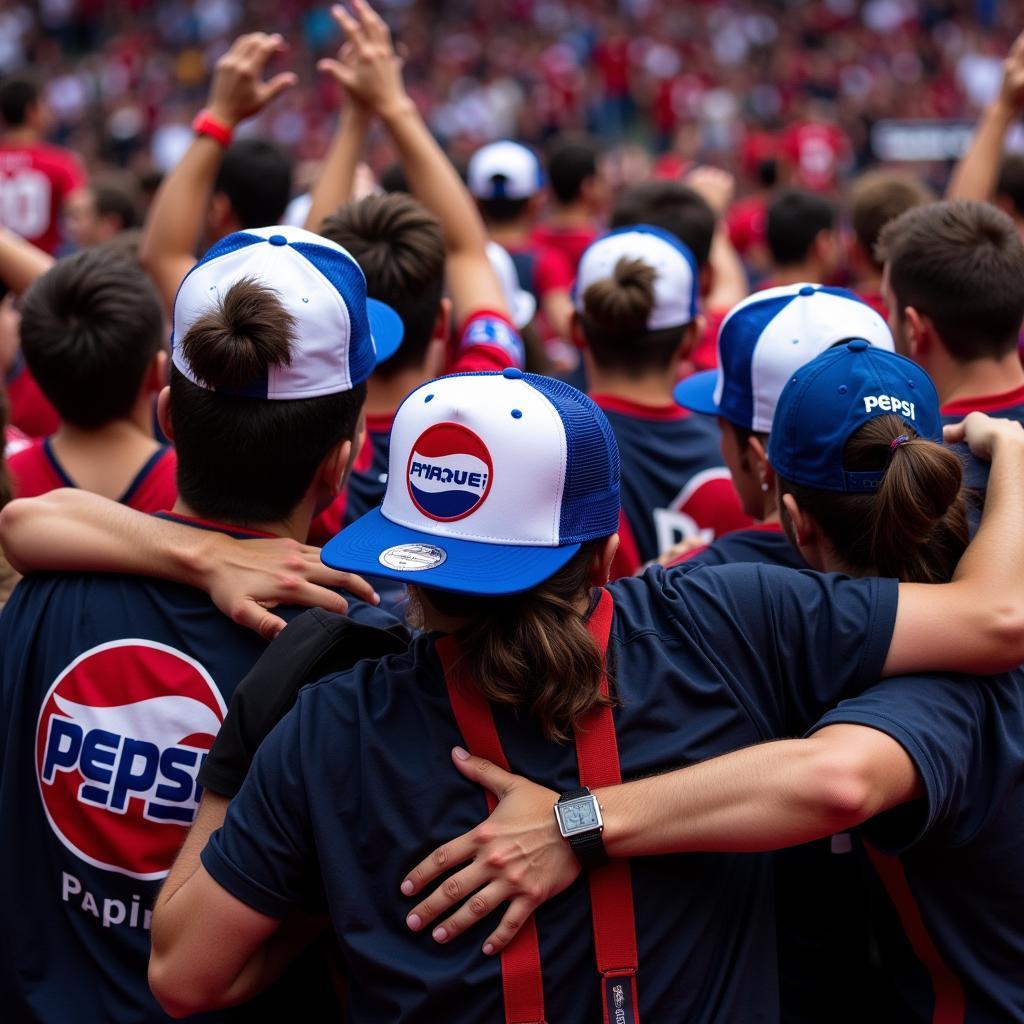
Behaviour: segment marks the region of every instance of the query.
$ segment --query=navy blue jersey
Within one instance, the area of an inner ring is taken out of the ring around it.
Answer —
[[[983,1024],[1024,1020],[1024,788],[1024,677],[1020,672],[975,682],[966,677],[909,677],[889,680],[827,713],[816,728],[843,722],[867,726],[891,736],[912,759],[925,789],[923,798],[874,818],[861,829],[877,893],[882,897],[875,920],[884,969],[890,974],[902,1002],[891,1017],[907,1023],[941,1021]]]
[[[367,435],[366,440],[347,482],[347,496],[343,525],[347,526],[368,512],[380,506],[385,495],[389,466],[389,456],[391,429],[394,415],[366,415]]]
[[[797,569],[807,569],[806,563],[788,539],[779,523],[760,523],[748,528],[734,531],[708,545],[686,552],[672,565],[719,565],[745,562],[771,564]]]
[[[449,750],[463,740],[457,730],[431,637],[421,635],[406,654],[359,666],[304,688],[295,707],[261,746],[247,780],[202,856],[207,870],[230,893],[265,914],[283,916],[312,876],[322,878],[345,962],[352,1024],[397,1022],[493,1023],[503,1019],[499,961],[481,956],[479,945],[495,919],[442,947],[407,930],[403,918],[412,905],[397,889],[406,872],[436,846],[479,823],[487,814],[484,792],[451,768]],[[680,572],[658,569],[610,585],[615,605],[608,664],[620,701],[614,711],[623,774],[627,779],[689,763],[781,735],[798,734],[837,700],[876,682],[891,640],[898,591],[894,580],[856,580],[749,564]],[[640,1009],[645,1020],[708,1024],[759,1024],[778,1020],[770,859],[761,855],[699,855],[639,858],[632,865],[640,964]],[[537,911],[548,1019],[563,1024],[597,1020],[600,1003],[586,882],[580,881]],[[512,768],[562,792],[578,785],[574,747],[547,741],[525,716],[495,706],[496,725]]]
[[[266,647],[262,639],[221,615],[202,591],[146,578],[96,574],[30,575],[19,584],[0,618],[0,830],[6,839],[0,844],[0,1017],[8,1024],[31,1021],[117,1024],[166,1020],[147,985],[150,908],[189,826],[201,793],[195,779],[234,689]],[[353,616],[380,626],[395,620],[353,599]],[[253,1019],[250,1009],[216,1015],[217,1020]]]
[[[958,401],[944,405],[941,410],[943,425],[959,423],[971,412],[979,411],[994,417],[1011,419],[1024,424],[1024,387],[1005,393]],[[990,464],[973,456],[965,444],[953,446],[964,464],[964,487],[969,490],[968,517],[973,535],[979,524],[990,470]]]
[[[749,524],[719,450],[719,429],[711,417],[692,415],[674,403],[662,406],[643,405],[612,396],[597,394],[591,396],[607,417],[618,444],[621,462],[622,521],[620,531],[620,551],[613,575],[628,575],[687,537],[699,537],[706,541]]]

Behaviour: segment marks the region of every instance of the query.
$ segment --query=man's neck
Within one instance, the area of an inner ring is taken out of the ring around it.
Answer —
[[[594,220],[584,203],[580,202],[556,207],[550,213],[546,219],[547,226],[559,230],[567,231],[576,230],[586,230],[594,228]]]
[[[218,519],[215,524],[229,528],[234,527],[247,532],[268,534],[276,537],[291,538],[305,544],[312,518],[312,508],[304,499],[293,513],[290,519],[278,522],[256,522],[238,519]],[[211,521],[193,509],[179,496],[172,510],[174,514],[187,518],[205,521]]]
[[[948,359],[942,366],[927,368],[932,376],[939,394],[941,405],[947,405],[955,402],[1001,394],[1024,387],[1024,370],[1016,351],[1011,351],[1000,359],[981,359],[966,363],[958,363]]]
[[[517,221],[512,223],[492,224],[488,225],[488,232],[490,239],[507,248],[514,248],[529,242],[531,227],[529,223],[524,221]]]
[[[378,374],[371,376],[367,383],[367,397],[364,408],[366,416],[392,416],[405,397],[429,379],[423,367],[411,367],[383,380]]]
[[[16,127],[3,133],[2,140],[4,144],[16,146],[21,145],[31,145],[40,142],[40,135],[35,129],[27,126]]]
[[[881,290],[882,277],[880,272],[871,270],[865,270],[857,275],[853,284],[852,290],[859,295],[864,295],[879,294]]]
[[[819,272],[817,267],[808,263],[803,263],[776,267],[771,275],[771,281],[774,286],[782,286],[806,282],[818,282]]]
[[[668,371],[651,373],[640,377],[632,377],[617,373],[603,370],[595,366],[593,360],[588,360],[587,365],[588,390],[591,394],[611,396],[647,406],[661,406],[673,403],[673,389],[677,378],[675,362]]]

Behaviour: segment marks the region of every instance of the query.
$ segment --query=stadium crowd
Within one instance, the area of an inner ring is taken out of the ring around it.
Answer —
[[[1024,103],[1020,4],[829,0],[821,4],[381,3],[318,8],[253,2],[74,4],[0,7],[0,898],[0,1020],[29,1024],[304,1020],[764,1024],[859,1022],[1024,1023],[1024,159],[1012,150]],[[957,161],[880,162],[870,129],[880,120],[971,121],[972,136]]]

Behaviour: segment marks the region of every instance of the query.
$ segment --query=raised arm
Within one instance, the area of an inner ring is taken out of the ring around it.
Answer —
[[[394,50],[387,25],[364,0],[353,0],[353,16],[338,5],[331,10],[348,41],[344,60],[322,60],[319,67],[337,79],[343,87],[382,120],[397,149],[413,194],[440,219],[447,252],[447,283],[456,322],[461,323],[479,309],[508,314],[505,298],[486,254],[486,233],[476,206],[452,164],[434,140],[402,82],[401,63]]]
[[[1004,63],[1002,83],[998,97],[983,111],[969,147],[955,168],[947,187],[946,198],[975,200],[989,202],[994,196],[1006,135],[1019,114],[1024,97],[1024,32],[1014,42]]]
[[[603,840],[609,856],[620,857],[703,851],[756,852],[796,845],[852,828],[881,812],[921,795],[922,785],[911,758],[897,742],[880,731],[862,726],[841,724],[826,727],[807,739],[774,741],[730,753],[669,773],[596,791],[604,820]],[[456,748],[454,760],[461,773],[500,797],[496,811],[481,826],[438,849],[412,871],[402,884],[403,895],[415,895],[450,868],[470,862],[411,910],[406,921],[416,931],[443,917],[432,933],[436,941],[446,942],[507,901],[509,906],[500,924],[484,943],[484,952],[494,954],[506,946],[535,908],[569,886],[580,871],[579,863],[556,827],[553,810],[558,794]]]
[[[12,293],[20,295],[32,284],[35,279],[45,273],[55,262],[51,256],[6,228],[0,227],[0,279]]]
[[[715,214],[716,222],[709,260],[712,273],[711,291],[703,302],[707,311],[728,310],[748,295],[748,282],[742,262],[730,239],[725,218],[735,194],[735,178],[726,171],[708,165],[695,168],[684,181],[706,200]]]
[[[342,588],[371,603],[378,603],[373,589],[358,576],[327,569],[320,561],[318,549],[287,538],[240,541],[212,531],[196,529],[144,514],[84,490],[65,488],[35,498],[14,500],[0,512],[0,541],[12,566],[22,573],[34,571],[85,571],[120,572],[153,576],[204,589],[225,615],[269,640],[285,627],[285,621],[268,610],[278,604],[317,606],[342,614],[348,603],[330,587]]]
[[[222,144],[207,135],[198,135],[179,163],[162,182],[147,216],[139,251],[140,261],[155,282],[169,310],[182,279],[195,263],[196,249],[201,239],[206,211],[223,154]],[[293,72],[284,72],[265,82],[261,78],[270,57],[286,48],[283,38],[276,34],[253,33],[239,37],[216,64],[206,109],[211,117],[230,132],[242,121],[258,112],[298,80]]]
[[[960,424],[945,429],[947,443],[967,442],[975,456],[992,461],[981,526],[959,563],[952,582],[944,585],[900,584],[895,628],[883,672],[884,676],[935,670],[988,674],[1009,671],[1024,663],[1024,452],[1024,430],[1018,422],[972,413]]]

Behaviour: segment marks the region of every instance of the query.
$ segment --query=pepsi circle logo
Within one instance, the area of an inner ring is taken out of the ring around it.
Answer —
[[[459,424],[445,423],[434,425],[422,433],[414,445],[407,467],[407,476],[409,493],[415,507],[431,520],[447,522],[463,519],[477,510],[486,498],[491,486],[493,469],[490,453],[481,439],[469,429]]]
[[[41,704],[36,736],[36,770],[41,799],[49,824],[63,845],[82,860],[94,866],[146,881],[166,876],[193,817],[201,792],[196,777],[227,710],[213,679],[197,661],[170,647],[138,638],[98,645],[78,657],[60,673]]]

